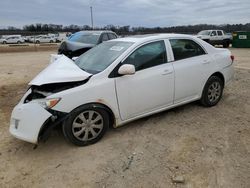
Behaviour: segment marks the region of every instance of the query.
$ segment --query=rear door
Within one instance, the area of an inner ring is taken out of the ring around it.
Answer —
[[[117,77],[115,80],[118,103],[121,117],[122,120],[127,120],[132,118],[173,104],[174,88],[174,75],[172,63],[168,62],[167,53],[166,54],[165,40],[156,41],[145,44],[139,47],[130,54],[121,64],[131,64],[135,66],[136,70],[135,75],[128,75]]]
[[[191,39],[176,39],[172,38],[174,39],[169,39],[170,44],[172,48],[173,56],[173,65],[175,73],[175,92],[174,103],[179,103],[187,101],[194,99],[199,98],[203,87],[204,82],[208,75],[210,71],[207,69],[210,69],[211,58],[199,44]]]
[[[223,41],[224,37],[223,32],[220,30],[218,30],[217,33],[218,37],[218,41],[221,41],[219,42]]]

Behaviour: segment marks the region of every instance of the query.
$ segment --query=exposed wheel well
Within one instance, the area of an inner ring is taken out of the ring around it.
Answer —
[[[115,116],[113,112],[107,105],[100,103],[88,103],[80,106],[84,106],[87,106],[85,105],[91,106],[95,108],[101,108],[105,110],[108,114],[109,115],[109,119],[110,123],[109,128],[114,128],[115,118]],[[43,124],[39,132],[38,139],[39,140],[43,140],[43,141],[47,140],[48,137],[51,129],[49,128],[52,127],[54,128],[55,126],[52,126],[55,122],[51,122],[51,118],[47,118],[49,119]],[[69,115],[61,114],[61,118],[60,119],[58,124],[57,122],[56,125],[56,126],[60,123],[62,123],[68,116]],[[60,113],[62,112],[58,112],[56,113]],[[81,107],[79,106],[77,108]]]
[[[225,84],[225,80],[223,74],[219,72],[216,72],[209,77],[214,76],[215,76],[219,77],[222,81],[223,83],[223,88]]]

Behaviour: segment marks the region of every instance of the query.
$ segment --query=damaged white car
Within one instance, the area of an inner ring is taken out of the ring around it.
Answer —
[[[47,137],[48,133],[56,126],[62,126],[63,133],[66,139],[75,145],[84,146],[94,143],[101,139],[109,127],[117,127],[136,119],[194,101],[200,100],[203,105],[209,107],[216,105],[221,99],[224,87],[233,77],[233,62],[234,58],[228,49],[217,49],[198,38],[186,35],[172,34],[158,34],[156,35],[135,36],[126,38],[121,38],[105,42],[91,49],[79,57],[75,62],[63,55],[59,57],[29,83],[30,87],[12,113],[10,127],[10,133],[17,138],[36,144]]]

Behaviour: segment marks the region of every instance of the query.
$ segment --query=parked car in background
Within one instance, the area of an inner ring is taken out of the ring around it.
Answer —
[[[56,41],[56,39],[52,36],[42,36],[40,37],[35,39],[35,43],[55,43]]]
[[[230,47],[229,46],[232,42],[232,35],[230,35],[226,34],[223,30],[203,30],[198,33],[197,37],[211,44],[212,45],[223,45],[224,48]]]
[[[8,36],[8,37],[0,39],[0,43],[5,44],[19,44],[24,43],[24,39],[20,36]]]
[[[58,54],[63,54],[69,57],[70,58],[79,56],[98,44],[102,43],[102,42],[114,39],[118,38],[117,37],[117,36],[114,32],[110,31],[80,31],[70,36],[68,40],[62,42],[58,50]]]
[[[37,35],[35,36],[29,36],[28,38],[28,42],[33,43],[35,43],[37,39],[38,39],[43,36],[46,36],[44,35]]]
[[[24,42],[28,42],[28,36],[22,36],[22,37],[24,41]]]
[[[72,33],[58,33],[56,36],[56,38],[57,42],[61,42],[67,40],[68,38],[71,34]]]
[[[75,62],[64,55],[60,56],[39,74],[29,83],[30,87],[12,113],[10,124],[10,133],[18,138],[35,144],[45,136],[54,126],[62,126],[64,137],[75,145],[84,146],[95,143],[101,139],[109,127],[118,127],[128,122],[168,109],[198,100],[206,107],[215,106],[221,99],[224,88],[233,77],[233,62],[234,58],[229,50],[225,49],[215,48],[206,42],[193,36],[176,34],[157,34],[155,35],[136,36],[125,38],[120,38],[102,43],[82,54]]]

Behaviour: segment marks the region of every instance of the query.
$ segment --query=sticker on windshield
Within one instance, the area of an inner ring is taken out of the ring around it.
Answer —
[[[109,49],[111,50],[116,51],[120,51],[125,47],[118,46],[114,46]]]

